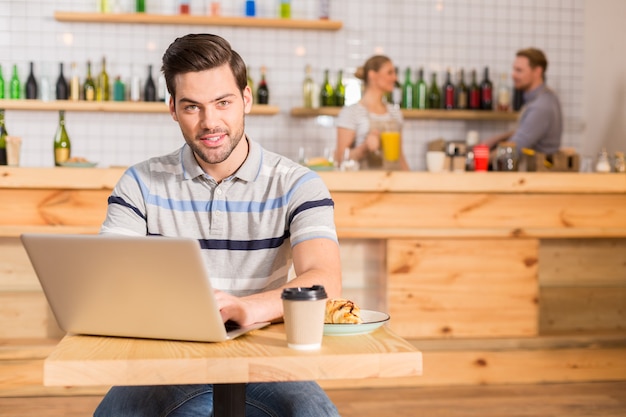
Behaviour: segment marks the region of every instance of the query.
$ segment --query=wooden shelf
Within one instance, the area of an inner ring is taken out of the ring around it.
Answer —
[[[52,101],[30,100],[21,99],[19,100],[9,100],[5,99],[0,101],[0,109],[11,110],[40,111],[57,111],[62,110],[76,112],[106,112],[129,113],[169,113],[168,106],[162,102],[136,102],[126,101],[122,102],[112,101],[101,102],[97,101],[90,102],[86,101],[56,100]],[[250,115],[274,115],[280,112],[279,107],[268,105],[253,105]]]
[[[53,16],[57,21],[66,22],[101,23],[159,24],[182,25],[223,26],[261,28],[286,29],[322,30],[335,31],[342,27],[342,22],[338,21],[322,19],[318,20],[306,19],[293,19],[271,18],[218,16],[186,15],[172,15],[137,13],[124,13],[120,14],[110,13],[85,13],[56,11]]]
[[[519,114],[518,112],[504,112],[488,111],[466,110],[440,110],[428,109],[424,110],[410,109],[403,109],[402,114],[405,119],[440,120],[465,120],[488,121],[516,121]],[[292,108],[291,115],[296,117],[337,116],[342,108],[338,107],[321,107],[319,108]]]

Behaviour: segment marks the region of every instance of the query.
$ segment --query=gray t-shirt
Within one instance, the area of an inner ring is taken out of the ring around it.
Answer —
[[[554,154],[559,150],[561,143],[561,137],[563,129],[561,107],[558,98],[554,92],[543,84],[533,90],[524,94],[525,104],[522,110],[518,126],[511,140],[516,143],[518,149],[527,148],[546,154]]]

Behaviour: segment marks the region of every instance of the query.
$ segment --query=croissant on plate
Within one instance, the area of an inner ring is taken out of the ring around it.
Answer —
[[[332,324],[346,323],[353,324],[358,324],[363,322],[360,316],[360,308],[352,301],[345,299],[329,299],[326,304],[325,317],[325,323]]]

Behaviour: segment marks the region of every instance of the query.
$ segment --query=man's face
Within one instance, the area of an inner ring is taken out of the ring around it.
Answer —
[[[525,91],[532,89],[536,84],[542,80],[542,68],[540,67],[532,68],[527,57],[521,56],[517,56],[514,62],[512,76],[515,88]]]
[[[250,111],[252,104],[252,96],[248,86],[244,91],[243,98],[230,68],[227,64],[220,67],[205,71],[180,74],[175,78],[176,88],[176,97],[170,98],[170,112],[174,120],[178,122],[185,140],[195,154],[196,159],[202,168],[207,172],[211,171],[216,165],[227,161],[240,142],[244,134],[244,115]],[[244,156],[237,166],[245,160]],[[242,156],[237,154],[233,157]]]

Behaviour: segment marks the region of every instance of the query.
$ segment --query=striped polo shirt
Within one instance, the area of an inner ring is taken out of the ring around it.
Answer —
[[[333,201],[326,186],[316,173],[282,156],[265,150],[256,142],[249,140],[249,153],[245,162],[233,175],[218,183],[201,169],[187,143],[173,153],[144,161],[129,168],[120,179],[109,198],[106,218],[101,229],[101,234],[152,235],[195,238],[199,241],[212,285],[239,297],[276,288],[286,283],[292,262],[292,247],[305,240],[321,238],[337,241],[334,219]]]

